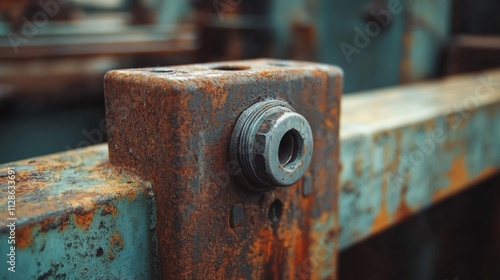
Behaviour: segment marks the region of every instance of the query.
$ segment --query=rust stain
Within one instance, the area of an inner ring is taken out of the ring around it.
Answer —
[[[313,249],[310,235],[315,233],[310,230],[313,219],[308,215],[312,210],[314,199],[305,198],[299,201],[300,212],[304,214],[305,219],[300,227],[295,218],[291,224],[285,224],[284,220],[288,219],[285,213],[279,225],[265,225],[259,231],[256,239],[250,247],[250,258],[257,268],[262,266],[258,264],[263,264],[263,271],[257,269],[252,272],[252,279],[284,279],[302,278],[315,279],[317,271],[311,269],[313,265],[310,259],[310,254]],[[284,210],[291,208],[293,203],[285,202]],[[332,214],[326,213],[319,219],[325,219]]]
[[[405,218],[410,216],[413,212],[411,208],[407,205],[405,197],[405,191],[402,192],[400,203],[396,211],[394,219],[397,221],[399,221]]]
[[[382,198],[382,203],[379,211],[373,222],[371,232],[375,233],[380,231],[386,228],[391,222],[391,216],[389,212],[387,207],[385,195],[383,195]],[[383,194],[387,193],[386,192],[385,190],[386,188],[387,187],[383,186]]]
[[[118,233],[120,232],[116,232],[110,237],[108,251],[107,253],[108,257],[110,260],[114,260],[115,256],[116,253],[120,251],[124,248],[124,242],[122,236]]]
[[[303,224],[300,227],[296,224],[293,225],[293,235],[287,238],[289,240],[296,240],[295,247],[294,272],[293,276],[303,278],[300,274],[310,274],[308,278],[313,278],[312,273],[315,271],[310,271],[311,265],[310,255],[311,243],[311,236],[314,232],[312,229],[312,225],[313,219],[308,213],[312,213],[314,206],[314,199],[310,196],[299,200],[301,212],[304,216]],[[321,178],[326,177],[321,173],[325,170],[321,170],[317,175]],[[300,184],[300,189],[302,189],[302,184]]]
[[[433,201],[438,201],[450,196],[458,192],[463,188],[465,183],[467,182],[469,177],[468,172],[466,165],[465,156],[460,156],[454,160],[448,173],[448,177],[450,182],[448,187],[445,189],[441,189],[436,191],[433,196]]]
[[[253,254],[250,258],[253,262],[258,263],[268,264],[266,268],[266,276],[272,279],[279,279],[281,276],[279,272],[278,262],[273,260],[273,255],[281,253],[282,250],[278,248],[282,244],[276,237],[271,228],[265,227],[260,230],[256,242],[250,247]],[[252,278],[257,279],[261,276],[261,272],[256,269],[253,273]]]
[[[19,249],[28,247],[31,243],[33,240],[32,235],[33,227],[32,225],[28,225],[20,228],[16,231],[16,245]]]
[[[131,201],[135,200],[137,198],[138,192],[136,191],[132,191],[128,193],[127,196],[128,200]]]
[[[217,90],[217,94],[214,95],[212,101],[212,107],[217,110],[223,109],[224,106],[229,93],[226,91]]]
[[[260,228],[256,239],[250,247],[251,254],[249,257],[256,266],[262,268],[262,270],[256,269],[252,272],[252,279],[264,278],[269,279],[282,279],[287,272],[290,276],[295,275],[295,270],[306,253],[304,243],[304,235],[308,232],[299,230],[295,221],[292,225],[284,224],[283,220],[287,219],[286,214],[284,214],[279,224],[267,224]],[[290,207],[290,203],[286,202],[284,208]],[[289,257],[295,255],[294,261]]]
[[[122,236],[118,233],[120,232],[116,232],[111,236],[110,240],[110,244],[112,247],[116,247],[120,250],[122,250],[124,247],[124,242]]]
[[[328,127],[330,129],[334,129],[336,124],[330,120],[329,119],[325,119],[325,123],[326,127]]]
[[[74,216],[74,220],[76,225],[84,230],[87,230],[90,226],[92,222],[94,214],[93,211],[91,211],[81,214],[75,214]]]
[[[117,208],[113,205],[111,204],[107,204],[102,208],[101,215],[103,216],[111,214],[114,216],[116,216],[118,212]]]

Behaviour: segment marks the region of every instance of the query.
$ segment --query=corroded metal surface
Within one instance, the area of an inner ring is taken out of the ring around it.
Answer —
[[[107,146],[100,145],[94,147],[11,163],[0,166],[0,247],[2,267],[0,279],[87,279],[91,278],[112,279],[123,279],[124,275],[139,279],[147,279],[154,275],[153,270],[155,246],[154,224],[155,215],[153,198],[150,194],[150,185],[139,179],[122,171],[112,170],[107,160]],[[15,216],[8,216],[7,171],[9,167],[15,170],[16,193],[15,206]],[[6,256],[12,244],[16,247],[15,273],[7,271]],[[8,243],[9,229],[6,225],[7,217],[15,217],[15,244]]]
[[[360,93],[343,98],[341,121],[341,163],[340,220],[341,228],[340,247],[344,248],[368,236],[376,233],[420,210],[455,194],[470,186],[474,182],[500,171],[500,70],[474,75],[451,78],[440,81]]]
[[[160,268],[163,277],[173,276],[177,279],[202,279],[208,276],[213,279],[276,279],[287,278],[334,279],[336,272],[337,211],[338,147],[339,111],[342,76],[341,70],[330,66],[312,63],[268,60],[255,60],[216,64],[203,64],[163,68],[110,71],[105,77],[105,90],[111,163],[137,173],[146,180],[150,180],[155,193],[157,209]],[[250,192],[243,188],[233,176],[242,171],[229,160],[229,143],[233,128],[240,114],[253,104],[266,99],[280,99],[288,103],[310,123],[314,139],[314,151],[310,167],[304,179],[287,188],[279,188],[263,193]]]
[[[494,71],[476,75],[459,77],[436,82],[344,96],[341,124],[341,192],[339,197],[328,194],[334,208],[336,198],[340,203],[341,247],[346,247],[380,231],[423,209],[463,190],[477,180],[498,172],[500,164],[500,71]],[[7,279],[56,278],[120,278],[124,275],[141,279],[155,277],[154,269],[158,264],[155,254],[155,214],[149,184],[123,171],[112,171],[108,162],[107,147],[101,146],[27,160],[0,166],[0,252],[7,252],[7,234],[5,220],[7,209],[7,167],[16,167],[17,197],[16,211],[18,229],[16,237],[17,270],[12,276],[1,270],[0,276]],[[315,265],[323,264],[323,271],[333,268],[331,256],[335,249],[330,241],[335,236],[336,220],[333,215],[316,213],[318,200],[317,175],[324,176],[326,171],[312,169],[303,179],[301,183],[289,190],[276,191],[259,196],[257,204],[250,207],[245,199],[250,193],[237,192],[242,197],[211,220],[213,226],[197,233],[200,241],[211,245],[211,235],[227,231],[240,239],[230,245],[228,235],[215,240],[223,247],[199,247],[200,254],[214,253],[203,261],[214,264],[206,272],[215,276],[243,268],[250,276],[259,262],[275,265],[263,268],[270,278],[290,251],[295,252],[296,266],[304,280]],[[178,205],[178,211],[188,211],[189,217],[177,225],[190,228],[203,217],[192,205],[219,197],[232,199],[227,193],[230,186],[228,173],[211,173],[212,186],[206,191],[198,189],[197,195],[190,197],[191,204]],[[173,170],[152,169],[161,176],[180,176],[194,171],[178,164],[188,158],[171,160]],[[257,234],[247,234],[249,225],[267,223],[271,222]],[[216,144],[215,140],[207,147],[227,154],[226,143]],[[305,222],[299,222],[291,217],[297,210],[309,215]],[[223,100],[218,99],[212,103],[220,109],[212,118],[225,113]],[[213,161],[197,167],[202,170],[216,166],[219,171],[232,166],[214,165]],[[196,114],[190,119],[173,118],[187,130]],[[203,211],[211,213],[220,206],[205,204]],[[187,154],[202,164],[205,160],[195,156],[202,148]],[[300,257],[312,252],[315,257],[300,264]],[[241,265],[237,259],[248,256],[255,261]],[[240,254],[231,261],[224,261],[225,256],[234,252]],[[221,128],[229,138],[232,126]],[[170,189],[181,188],[182,184],[164,185]],[[122,118],[131,112],[122,106]],[[173,252],[167,252],[163,258],[173,257]],[[214,95],[221,98],[225,88]],[[329,145],[326,141],[320,143],[320,148]],[[256,216],[248,216],[249,211],[255,211]],[[159,154],[165,149],[156,147]],[[201,260],[193,257],[193,264]],[[178,198],[172,196],[172,205]],[[217,186],[224,186],[218,193]],[[135,150],[127,150],[133,156]]]

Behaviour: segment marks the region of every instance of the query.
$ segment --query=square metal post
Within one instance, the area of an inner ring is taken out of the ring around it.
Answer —
[[[183,279],[335,279],[338,235],[337,203],[339,164],[339,120],[342,85],[342,71],[336,67],[314,63],[262,59],[222,63],[200,64],[161,68],[120,70],[108,72],[104,80],[108,128],[110,161],[114,166],[135,172],[142,178],[152,183],[156,202],[156,230],[158,237],[160,271],[162,278]],[[279,100],[286,102],[308,121],[314,138],[312,160],[303,178],[289,187],[278,187],[260,192],[246,190],[234,175],[241,171],[238,165],[231,164],[229,152],[230,140],[236,123],[241,113],[258,101]]]

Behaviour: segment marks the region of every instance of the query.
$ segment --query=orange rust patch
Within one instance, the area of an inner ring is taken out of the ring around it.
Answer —
[[[260,76],[264,78],[268,78],[274,75],[275,73],[275,71],[273,71],[267,70],[269,71],[264,71],[259,74]]]
[[[275,279],[280,279],[283,275],[285,267],[283,267],[288,261],[287,254],[288,256],[288,250],[298,244],[295,239],[285,237],[294,234],[298,239],[301,235],[296,233],[296,230],[292,230],[280,228],[278,235],[285,235],[281,238],[274,233],[272,228],[266,226],[259,230],[257,239],[255,241],[250,247],[250,258],[255,265],[264,264],[264,271],[260,271],[259,269],[254,270],[252,274],[252,279],[258,279],[262,278],[264,273],[265,277]],[[288,267],[290,275],[293,275],[293,271],[296,267]],[[284,241],[291,241],[291,240],[295,241],[294,244],[285,244]]]
[[[390,224],[391,220],[391,216],[388,210],[385,196],[383,196],[382,200],[382,204],[380,209],[372,225],[372,227],[371,231],[374,233],[378,232],[384,229]],[[383,186],[383,194],[385,194],[385,186]]]
[[[400,203],[396,211],[394,219],[397,221],[399,221],[411,215],[413,211],[408,206],[406,203],[405,197],[405,193],[403,191],[401,198]]]
[[[33,240],[31,234],[32,234],[33,226],[29,225],[30,226],[21,227],[20,229],[16,230],[16,244],[17,248],[24,248],[30,245]]]
[[[266,227],[263,227],[259,232],[258,237],[256,241],[252,246],[252,252],[263,252],[263,254],[258,254],[256,255],[262,258],[270,256],[270,255],[272,251],[272,244],[275,237],[271,229]],[[260,264],[263,260],[257,260]]]
[[[212,106],[213,108],[218,110],[223,109],[226,102],[226,100],[228,96],[228,92],[226,91],[220,91],[219,94],[213,96],[212,102]]]
[[[309,196],[298,201],[301,210],[298,210],[306,216],[303,224],[299,225],[296,220],[289,224],[282,223],[287,220],[286,213],[277,229],[271,225],[260,228],[257,237],[250,247],[250,253],[249,258],[258,267],[263,267],[263,270],[257,269],[253,271],[252,278],[259,279],[281,279],[286,275],[291,278],[310,279],[320,279],[319,272],[326,267],[332,266],[335,262],[327,263],[320,259],[314,258],[319,244],[334,242],[338,232],[333,228],[326,233],[320,231],[314,230],[314,224],[322,224],[326,225],[331,217],[331,213],[323,213],[319,218],[314,219],[308,213],[312,213],[315,202],[314,196]],[[291,209],[290,201],[285,201],[284,209]],[[331,258],[335,259],[335,255]]]
[[[124,242],[122,236],[117,232],[115,232],[111,237],[109,243],[109,245],[107,254],[109,259],[112,260],[115,258],[115,251],[121,251],[124,247]]]
[[[122,236],[118,233],[120,232],[116,232],[111,236],[110,241],[110,246],[115,247],[116,247],[120,250],[122,250],[124,247],[124,242]]]
[[[138,193],[134,190],[130,191],[127,195],[127,198],[131,201],[135,200],[137,196]]]
[[[324,122],[326,127],[330,129],[334,129],[336,124],[330,120],[329,119],[325,119],[325,121]]]
[[[89,212],[82,214],[76,214],[75,213],[74,218],[76,225],[85,230],[87,230],[91,224],[93,219],[94,214],[93,211],[89,211]]]
[[[441,189],[436,191],[433,196],[433,201],[438,201],[443,199],[456,193],[462,189],[467,181],[469,177],[464,155],[454,160],[450,169],[448,176],[450,182],[449,186],[445,189]]]
[[[104,206],[101,212],[101,215],[106,215],[113,214],[111,215],[116,216],[118,211],[116,207],[115,206],[111,204],[108,204]]]

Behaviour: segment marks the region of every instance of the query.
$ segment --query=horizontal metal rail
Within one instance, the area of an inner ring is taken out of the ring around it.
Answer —
[[[493,175],[500,169],[500,71],[491,71],[474,75],[453,77],[439,81],[411,85],[373,91],[343,97],[341,119],[341,161],[342,165],[340,190],[339,211],[341,228],[340,247],[345,248],[398,222],[424,208],[438,202],[463,190],[477,181]]]
[[[461,76],[433,82],[360,93],[343,97],[341,119],[341,161],[342,165],[339,204],[341,232],[340,237],[340,248],[346,248],[367,237],[381,231],[419,211],[463,190],[477,181],[498,173],[500,168],[500,71],[491,71],[475,75]],[[149,183],[123,171],[112,169],[108,162],[107,145],[98,146],[0,165],[0,250],[2,263],[11,260],[14,251],[15,273],[8,274],[5,266],[0,274],[4,278],[64,277],[73,278],[95,277],[117,278],[121,276],[155,278],[157,268],[154,199]],[[8,243],[14,238],[15,244]]]

